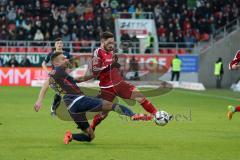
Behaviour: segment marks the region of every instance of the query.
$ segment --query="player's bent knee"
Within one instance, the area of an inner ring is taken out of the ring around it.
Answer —
[[[103,100],[103,106],[102,107],[103,111],[110,111],[112,108],[113,103],[105,100]]]
[[[146,97],[140,92],[141,91],[136,90],[132,92],[131,99],[138,100],[140,100]]]

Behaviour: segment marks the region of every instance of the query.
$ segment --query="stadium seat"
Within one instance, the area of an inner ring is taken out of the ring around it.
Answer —
[[[29,47],[28,49],[27,47],[27,52],[31,52],[29,53],[35,52],[35,48],[33,47]]]
[[[185,54],[186,52],[187,51],[183,48],[179,48],[181,49],[178,49],[178,54]]]
[[[17,48],[13,47],[11,47],[7,50],[12,53],[17,52]]]
[[[26,52],[26,48],[22,47],[19,47],[18,50],[18,52]]]
[[[48,53],[52,51],[52,49],[51,48],[47,48],[44,50]]]
[[[163,48],[164,49],[160,49],[159,52],[161,54],[168,54],[168,50]]]
[[[177,54],[177,50],[175,49],[168,49],[168,53],[171,54]]]
[[[0,47],[0,52],[5,52],[5,47]]]
[[[44,49],[45,48],[39,47],[35,49],[37,50],[36,51],[40,53],[44,53],[45,52]]]
[[[210,38],[209,34],[205,33],[201,35],[201,40],[204,41],[208,41]]]

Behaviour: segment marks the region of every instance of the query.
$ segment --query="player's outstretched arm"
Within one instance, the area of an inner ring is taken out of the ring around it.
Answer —
[[[37,100],[34,106],[35,111],[38,112],[42,106],[42,103],[48,89],[49,85],[49,77],[44,83],[41,89]]]
[[[229,70],[236,70],[240,68],[240,65],[236,64],[232,64],[234,65],[229,66]]]
[[[87,81],[96,77],[93,75],[87,75],[89,76],[85,76],[76,78],[74,79],[78,82],[82,82]]]
[[[49,72],[49,71],[47,67],[47,64],[44,60],[42,63],[42,67],[48,74]]]

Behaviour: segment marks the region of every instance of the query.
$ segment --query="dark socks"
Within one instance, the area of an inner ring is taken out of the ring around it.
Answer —
[[[136,113],[132,113],[134,112],[132,111],[128,108],[122,105],[118,104],[113,104],[112,109],[114,111],[122,115],[125,115],[131,117]]]
[[[91,140],[91,138],[87,135],[82,133],[80,134],[72,134],[72,139],[77,141],[81,141],[90,142]]]

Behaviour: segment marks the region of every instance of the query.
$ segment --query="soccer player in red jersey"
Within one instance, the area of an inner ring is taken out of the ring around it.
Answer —
[[[240,63],[240,50],[238,50],[234,58],[230,63],[229,66],[229,70],[235,70],[240,68],[239,61]],[[228,106],[228,110],[227,115],[228,119],[231,120],[233,116],[234,113],[236,112],[240,112],[240,105],[238,106],[230,106],[232,105]]]
[[[152,119],[152,116],[156,114],[157,110],[149,100],[133,85],[125,81],[124,80],[121,74],[119,69],[120,65],[117,61],[116,55],[114,53],[114,47],[115,43],[114,36],[111,32],[103,32],[101,35],[101,46],[95,50],[93,54],[92,65],[92,70],[94,75],[97,76],[100,81],[99,85],[101,89],[101,95],[100,95],[102,99],[112,102],[116,96],[126,99],[130,99],[139,102],[144,109],[152,115],[147,118]],[[99,114],[95,116],[91,126],[94,129],[101,121],[107,117],[108,113],[106,111],[105,113]]]

